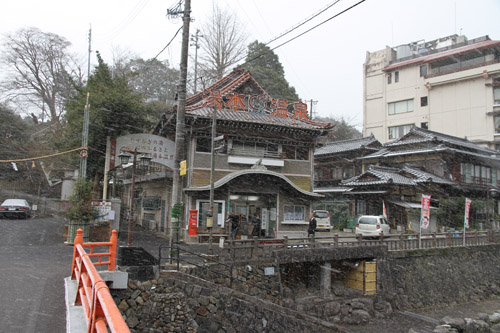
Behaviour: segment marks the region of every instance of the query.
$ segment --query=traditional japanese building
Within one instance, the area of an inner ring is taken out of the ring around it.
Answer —
[[[255,81],[249,71],[238,68],[205,90],[187,99],[185,111],[185,151],[187,171],[184,177],[183,206],[183,232],[188,233],[188,213],[195,209],[197,214],[197,233],[206,233],[207,212],[210,208],[211,179],[213,183],[213,199],[214,205],[213,232],[227,233],[228,227],[225,222],[230,213],[240,215],[242,224],[241,235],[247,236],[246,227],[254,216],[260,218],[260,236],[274,237],[291,233],[305,233],[313,200],[322,196],[313,192],[313,153],[317,140],[331,128],[331,124],[314,122],[308,116],[306,103],[273,98]],[[171,140],[175,140],[177,112],[175,108],[165,113],[153,133]],[[216,132],[212,136],[212,123],[215,118]],[[215,152],[212,157],[212,141]],[[210,162],[214,157],[213,170]]]
[[[497,196],[500,160],[496,155],[496,151],[481,146],[464,139],[416,127],[412,127],[407,134],[395,141],[384,144],[382,148],[371,154],[359,158],[363,167],[363,173],[341,182],[340,185],[346,187],[345,196],[350,197],[356,202],[356,214],[382,214],[383,202],[386,206],[393,205],[389,210],[389,219],[405,227],[409,226],[412,222],[418,226],[418,214],[411,215],[411,210],[421,208],[420,202],[423,194],[431,195],[433,199],[433,205],[438,206],[440,198],[457,197],[465,197],[483,201]]]

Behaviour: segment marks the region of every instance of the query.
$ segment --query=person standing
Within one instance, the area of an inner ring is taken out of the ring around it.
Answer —
[[[310,216],[308,231],[308,238],[311,235],[315,236],[315,232],[317,227],[317,222],[314,216],[314,213],[311,213]]]

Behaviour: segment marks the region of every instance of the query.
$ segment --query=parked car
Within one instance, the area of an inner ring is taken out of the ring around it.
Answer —
[[[6,199],[0,206],[0,218],[22,218],[26,219],[31,217],[31,208],[29,204],[26,200],[22,199]]]
[[[385,217],[383,216],[364,215],[359,217],[358,221],[356,225],[355,232],[356,236],[367,237],[380,237],[381,233],[385,236],[390,234],[390,226]]]
[[[321,232],[329,232],[333,229],[332,228],[330,220],[330,216],[329,211],[325,210],[314,210],[313,213],[317,223],[317,226],[316,231]]]

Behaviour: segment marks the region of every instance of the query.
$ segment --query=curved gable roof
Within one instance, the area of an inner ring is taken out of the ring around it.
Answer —
[[[247,169],[238,171],[229,174],[216,181],[214,184],[214,188],[219,188],[233,180],[241,176],[246,175],[268,175],[273,176],[282,180],[289,184],[293,188],[297,191],[305,195],[314,197],[318,198],[323,197],[323,195],[303,190],[295,184],[289,179],[285,176],[279,173],[273,171],[262,169]],[[205,186],[185,188],[184,191],[205,191],[210,190],[210,185],[205,185]]]

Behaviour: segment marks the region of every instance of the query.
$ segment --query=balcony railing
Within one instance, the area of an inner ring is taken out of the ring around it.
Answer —
[[[246,156],[264,158],[274,158],[278,159],[282,157],[281,156],[277,151],[261,150],[252,150],[236,148],[230,148],[232,149],[228,149],[228,154],[231,155]]]

